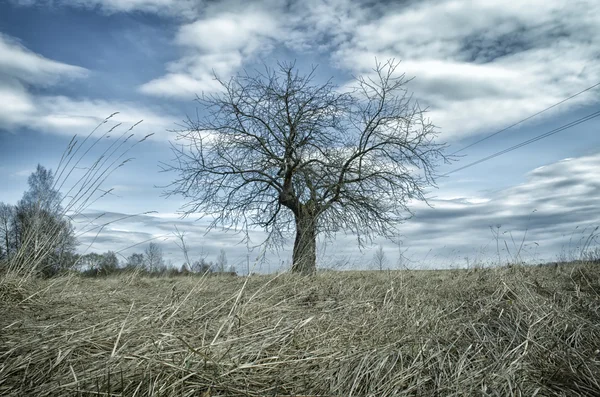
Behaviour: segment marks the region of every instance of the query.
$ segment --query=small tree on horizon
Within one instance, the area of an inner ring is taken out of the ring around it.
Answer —
[[[129,269],[141,269],[144,265],[144,254],[140,253],[133,253],[127,257],[125,266]]]
[[[107,275],[113,273],[118,269],[119,265],[119,261],[117,257],[115,252],[111,251],[106,251],[102,256],[102,261],[100,264],[100,271]]]
[[[98,273],[101,264],[103,259],[102,255],[95,252],[90,252],[80,257],[78,263],[78,270],[86,274],[92,274],[94,275]]]
[[[217,270],[222,273],[226,272],[227,263],[228,263],[225,249],[221,249],[217,258],[216,265]]]
[[[161,269],[164,265],[163,252],[159,245],[151,241],[146,249],[144,255],[144,260],[146,267],[149,272],[155,272]]]
[[[338,230],[347,230],[355,234],[360,245],[378,235],[395,238],[397,225],[410,216],[409,204],[415,200],[425,201],[425,188],[436,185],[434,171],[437,161],[445,161],[442,145],[435,142],[438,133],[419,106],[407,92],[405,75],[396,75],[397,61],[376,63],[372,76],[358,77],[354,89],[344,91],[329,81],[321,85],[314,82],[315,69],[306,75],[300,74],[293,64],[281,63],[274,69],[237,75],[227,81],[217,78],[223,92],[196,98],[206,115],[196,120],[188,119],[186,129],[179,132],[176,143],[171,143],[175,160],[163,170],[178,173],[165,195],[181,195],[189,201],[181,208],[189,215],[200,213],[213,218],[209,228],[246,229],[255,226],[267,230],[269,242],[280,244],[289,236],[294,235],[292,271],[307,274],[316,271],[316,243],[318,235],[332,236]]]
[[[73,259],[77,242],[74,235],[74,229],[69,219],[64,217],[64,211],[61,205],[62,197],[54,185],[54,174],[38,163],[37,169],[28,178],[29,189],[25,191],[23,197],[18,203],[14,210],[12,228],[15,252],[22,256],[20,262],[29,266],[36,272],[48,276],[52,276],[74,265]]]
[[[201,274],[210,273],[213,271],[213,265],[211,262],[207,262],[204,258],[200,258],[199,260],[194,261],[191,267],[192,272]]]
[[[388,263],[386,255],[382,246],[380,245],[375,252],[373,256],[373,265],[377,270],[382,271],[387,263]]]
[[[7,258],[11,256],[16,249],[16,243],[15,239],[14,230],[15,206],[2,202],[0,202],[0,246],[5,254]]]

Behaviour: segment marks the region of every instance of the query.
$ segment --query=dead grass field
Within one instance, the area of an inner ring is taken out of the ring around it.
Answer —
[[[281,276],[146,278],[130,276],[102,279],[84,279],[77,277],[29,281],[21,285],[17,279],[3,278],[0,283],[0,395],[5,396],[470,396],[600,396],[600,269],[592,265],[566,265],[557,267],[522,267],[476,270],[368,272],[329,272],[306,278],[287,274]]]

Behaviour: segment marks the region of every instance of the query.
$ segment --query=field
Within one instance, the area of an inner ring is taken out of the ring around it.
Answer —
[[[78,276],[26,281],[5,277],[0,280],[0,396],[439,396],[600,396],[600,271],[592,264],[554,266],[435,271],[325,272],[307,278],[284,273],[278,276],[145,278],[129,274],[111,278],[86,279]]]

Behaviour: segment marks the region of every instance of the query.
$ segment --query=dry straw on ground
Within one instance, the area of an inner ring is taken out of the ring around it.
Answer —
[[[21,284],[6,278],[0,282],[0,395],[17,396],[409,396],[600,396],[600,272],[592,265],[567,265],[560,267],[518,267],[469,271],[329,272],[308,278],[291,275],[243,277],[222,277],[140,278],[136,276],[89,280],[72,277],[44,281],[34,280]]]

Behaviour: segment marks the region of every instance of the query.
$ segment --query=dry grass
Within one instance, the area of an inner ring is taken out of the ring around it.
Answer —
[[[159,279],[125,277],[89,280],[76,277],[21,283],[5,279],[0,285],[0,395],[20,396],[318,396],[600,396],[600,271],[591,265],[568,265],[559,267],[517,267],[471,271],[329,272],[306,278],[287,274],[276,277],[259,276],[248,279],[227,277]]]

